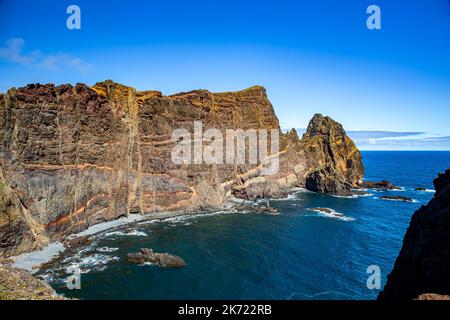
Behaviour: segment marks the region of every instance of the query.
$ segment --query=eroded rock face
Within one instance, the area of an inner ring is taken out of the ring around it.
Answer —
[[[324,117],[317,113],[310,122],[306,132],[301,140],[302,144],[303,157],[308,161],[305,185],[307,189],[318,192],[345,195],[349,195],[352,193],[351,189],[355,188],[359,185],[364,174],[364,169],[361,154],[352,140],[346,134],[341,124],[328,117]]]
[[[160,211],[191,210],[208,210],[220,207],[230,195],[246,199],[285,196],[287,187],[305,186],[313,191],[346,194],[363,176],[361,155],[340,124],[327,117],[315,115],[301,141],[294,130],[287,134],[281,133],[277,117],[263,87],[257,86],[237,92],[215,93],[199,90],[167,96],[155,91],[139,91],[110,81],[106,81],[90,87],[84,84],[55,86],[36,84],[10,90],[0,98],[0,256],[8,256],[39,248],[51,241],[64,239],[68,234],[81,231],[94,224],[114,219],[132,213],[150,214]],[[178,141],[172,141],[173,129],[184,129],[193,134],[195,121],[201,121],[204,129],[217,128],[225,135],[226,129],[278,130],[280,136],[279,157],[279,169],[275,175],[261,176],[261,162],[254,164],[175,164],[171,159],[171,152]]]
[[[409,300],[416,299],[420,294],[430,293],[444,295],[450,295],[450,187],[450,168],[445,173],[438,176],[434,182],[436,192],[434,198],[425,206],[416,211],[412,217],[409,227],[405,235],[402,248],[384,289],[379,295],[378,299],[384,301]]]

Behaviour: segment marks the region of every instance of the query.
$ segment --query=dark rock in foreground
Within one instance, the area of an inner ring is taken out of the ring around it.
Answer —
[[[130,262],[139,264],[148,263],[152,263],[164,268],[177,268],[185,266],[185,261],[181,257],[173,255],[166,253],[155,253],[152,249],[142,248],[140,252],[134,253],[129,253],[127,256],[127,260]]]
[[[380,199],[387,200],[401,201],[408,202],[413,202],[413,199],[412,199],[408,197],[400,196],[381,196]]]
[[[450,295],[450,168],[445,173],[440,175],[434,180],[434,184],[436,192],[433,199],[425,206],[416,211],[412,217],[409,227],[405,235],[402,248],[391,273],[383,290],[378,296],[378,300],[387,301],[412,300],[423,294],[428,293]]]

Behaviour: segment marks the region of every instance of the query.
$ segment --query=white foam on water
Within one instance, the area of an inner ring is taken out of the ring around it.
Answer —
[[[359,197],[367,197],[375,195],[372,193],[366,193],[364,194],[356,195],[357,199]]]
[[[114,231],[104,234],[104,237],[125,236],[137,236],[144,237],[149,236],[144,232],[136,230],[133,230],[128,232],[118,231]]]
[[[152,266],[156,265],[156,264],[149,262],[145,262],[138,265],[139,266]]]
[[[286,197],[280,198],[270,198],[266,200],[272,201],[282,201],[291,200],[295,200],[299,198],[299,192],[295,192],[297,193],[288,194]],[[265,201],[266,199],[262,200],[261,201],[261,202]]]
[[[97,249],[97,251],[105,253],[109,253],[114,252],[118,250],[119,250],[119,248],[113,247],[101,247]]]
[[[366,192],[371,190],[372,189],[364,188],[353,188],[349,190],[354,191],[359,191]]]
[[[274,201],[279,201],[294,200],[299,199],[300,194],[304,193],[308,193],[312,192],[304,188],[296,187],[297,188],[292,188],[287,190],[288,194],[286,197],[279,198],[275,198],[261,199],[255,202],[263,202],[267,200]]]
[[[332,212],[326,212],[328,211],[321,210],[314,208],[308,208],[307,210],[315,212],[320,214],[320,215],[325,217],[337,219],[345,221],[353,221],[356,219],[349,217],[348,217],[341,213],[335,211],[335,210],[328,208],[323,208],[329,210]]]
[[[366,193],[362,194],[354,194],[349,196],[335,195],[331,195],[334,197],[339,198],[354,199],[362,197],[366,197],[373,196],[373,193]]]
[[[414,191],[423,192],[433,193],[437,192],[433,189],[426,189],[424,190],[416,190]]]
[[[146,220],[148,221],[143,221],[138,223],[138,225],[145,225],[154,224],[160,222],[159,220]]]
[[[73,269],[79,268],[82,273],[87,273],[94,270],[101,271],[105,269],[107,264],[114,261],[118,261],[120,259],[119,257],[111,256],[103,254],[95,254],[83,257],[80,261],[75,261],[68,266],[65,270],[68,274],[73,273]]]

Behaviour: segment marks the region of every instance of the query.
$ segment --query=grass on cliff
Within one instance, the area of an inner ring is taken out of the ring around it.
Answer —
[[[0,292],[0,301],[5,300],[13,300],[13,297],[12,297],[6,293],[2,292]]]

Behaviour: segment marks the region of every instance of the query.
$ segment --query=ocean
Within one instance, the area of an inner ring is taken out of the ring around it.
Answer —
[[[83,299],[334,299],[375,299],[380,290],[367,288],[368,266],[377,265],[381,272],[381,287],[383,287],[401,247],[404,234],[414,211],[429,201],[433,196],[433,178],[450,166],[450,152],[401,152],[367,151],[362,153],[366,172],[365,180],[374,181],[386,179],[403,189],[396,191],[371,192],[367,197],[346,198],[319,194],[301,190],[284,200],[271,200],[270,205],[280,210],[280,215],[252,214],[211,214],[186,218],[176,218],[162,222],[145,222],[105,232],[95,237],[93,244],[74,255],[63,257],[65,264],[54,266],[43,276],[57,291],[65,296]],[[179,269],[162,269],[152,265],[139,266],[126,262],[126,253],[135,252],[144,247],[181,256],[186,262],[186,267]],[[68,275],[66,271],[69,265],[81,267],[81,289],[69,290],[64,281]],[[383,195],[399,195],[413,198],[414,202],[389,201],[378,198]],[[336,216],[308,210],[315,207],[327,207],[342,215]],[[426,191],[414,191],[416,187],[426,188]]]

